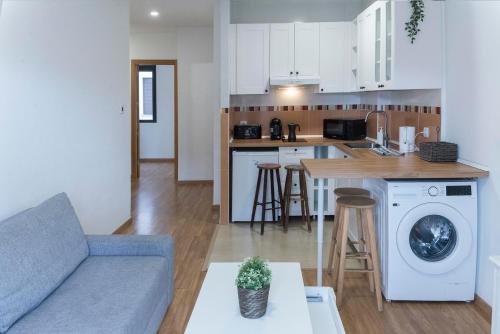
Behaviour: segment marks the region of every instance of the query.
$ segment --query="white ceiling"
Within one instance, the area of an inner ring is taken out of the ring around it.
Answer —
[[[213,11],[215,0],[131,0],[130,13],[130,22],[132,27],[145,28],[167,28],[181,26],[208,26],[212,25],[213,19]],[[157,11],[161,14],[156,18],[152,18],[149,14],[153,9]]]
[[[215,0],[131,0],[130,15],[130,21],[132,28],[149,28],[154,29],[169,28],[181,26],[210,26],[213,22],[213,11]],[[342,4],[370,2],[374,0],[231,0],[233,3],[276,4],[287,6],[287,5],[308,4],[319,4],[324,3],[328,4],[337,3]],[[152,18],[149,14],[153,9],[157,11],[161,14],[156,18]]]

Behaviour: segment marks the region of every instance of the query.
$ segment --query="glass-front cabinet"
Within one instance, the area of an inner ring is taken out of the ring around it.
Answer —
[[[393,10],[391,1],[379,1],[377,6],[374,9],[375,24],[374,31],[375,35],[374,42],[375,40],[374,53],[374,74],[375,87],[379,89],[389,87],[392,77],[392,34],[393,30],[392,25]]]

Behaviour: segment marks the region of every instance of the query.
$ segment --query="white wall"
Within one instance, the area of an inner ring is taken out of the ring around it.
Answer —
[[[0,21],[0,150],[1,154],[0,173],[0,220],[38,203],[59,192],[68,192],[86,233],[110,233],[130,217],[130,115],[129,110],[130,92],[130,69],[128,53],[129,19],[129,1],[113,0],[46,0],[42,1],[4,1]],[[122,105],[126,111],[121,114]]]
[[[139,27],[135,27],[130,34],[130,59],[178,59],[178,92],[179,103],[178,107],[179,123],[179,177],[180,181],[191,180],[213,180],[213,157],[207,159],[197,154],[198,150],[213,152],[213,100],[205,107],[198,107],[191,93],[192,85],[191,75],[193,66],[200,64],[212,63],[213,55],[212,50],[213,38],[212,27],[183,27],[165,32],[151,31],[144,30]],[[205,76],[198,76],[196,80],[214,83],[214,76],[213,72],[204,72]],[[211,115],[210,123],[200,128],[200,124],[197,120],[204,119],[207,112]],[[201,135],[192,136],[193,130]],[[190,124],[196,124],[197,128],[192,128]]]
[[[170,65],[158,65],[156,68],[156,88],[157,116],[156,123],[140,123],[140,159],[173,159],[175,156],[174,114],[175,102],[174,85],[175,79],[174,66]]]
[[[323,0],[255,0],[250,1],[244,0],[231,0],[231,23],[283,23],[300,21],[301,22],[318,22],[341,21],[349,21],[355,18],[362,10],[364,4],[362,0],[345,0],[341,1]]]
[[[214,71],[199,73],[193,72],[197,64],[212,63],[213,55],[213,29],[209,27],[187,27],[177,29],[177,53],[179,64],[179,151],[179,180],[213,180],[213,114],[212,110],[214,102],[213,100],[205,105],[198,104],[192,91],[197,83],[203,86],[203,82],[214,85],[215,75]],[[200,152],[210,152],[210,157],[198,154]],[[198,83],[192,82],[193,78],[202,82]],[[210,121],[206,118],[206,114],[210,114]],[[198,121],[206,119],[207,123]],[[212,98],[216,98],[212,92]]]
[[[399,105],[411,105],[434,106],[441,106],[441,89],[429,89],[427,90],[413,90],[391,91],[367,92],[360,93],[360,103],[365,104],[369,104],[386,105],[390,104]]]
[[[214,152],[213,156],[214,164],[214,169],[213,205],[220,205],[220,180],[221,170],[220,159],[221,155],[220,146],[221,142],[220,133],[221,129],[220,125],[220,114],[221,108],[228,108],[230,104],[229,66],[229,55],[227,51],[229,47],[230,4],[230,0],[217,0],[214,7],[214,32],[213,53],[216,89],[215,93],[218,98],[215,101],[213,109],[214,115],[214,125],[213,142]]]
[[[269,106],[292,105],[323,105],[346,104],[355,104],[360,103],[360,98],[358,93],[322,94],[318,94],[313,91],[316,87],[308,86],[283,89],[272,87],[268,95],[232,95],[230,98],[230,102],[231,106]]]
[[[132,30],[130,34],[130,55],[131,59],[176,59],[177,55],[177,36],[175,31],[154,31],[140,30],[136,31]]]
[[[446,140],[459,144],[460,158],[488,167],[492,175],[479,181],[479,239],[477,277],[477,294],[491,304],[493,289],[493,265],[489,264],[488,256],[500,254],[500,245],[499,241],[500,231],[500,155],[498,149],[500,145],[500,132],[497,127],[500,121],[497,105],[498,93],[500,89],[500,68],[498,64],[498,54],[500,54],[500,40],[497,35],[500,30],[500,1],[447,1],[445,5],[446,35],[446,59],[444,124]]]

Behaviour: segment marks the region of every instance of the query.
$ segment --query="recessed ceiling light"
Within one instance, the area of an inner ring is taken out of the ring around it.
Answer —
[[[154,17],[158,17],[159,16],[159,12],[155,10],[153,10],[150,12],[150,16]]]

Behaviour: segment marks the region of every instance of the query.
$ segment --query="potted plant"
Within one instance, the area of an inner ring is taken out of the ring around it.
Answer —
[[[240,267],[236,282],[238,293],[240,312],[243,317],[251,319],[256,319],[261,317],[266,313],[271,280],[271,271],[266,263],[258,257],[252,257],[243,262],[243,263]]]

